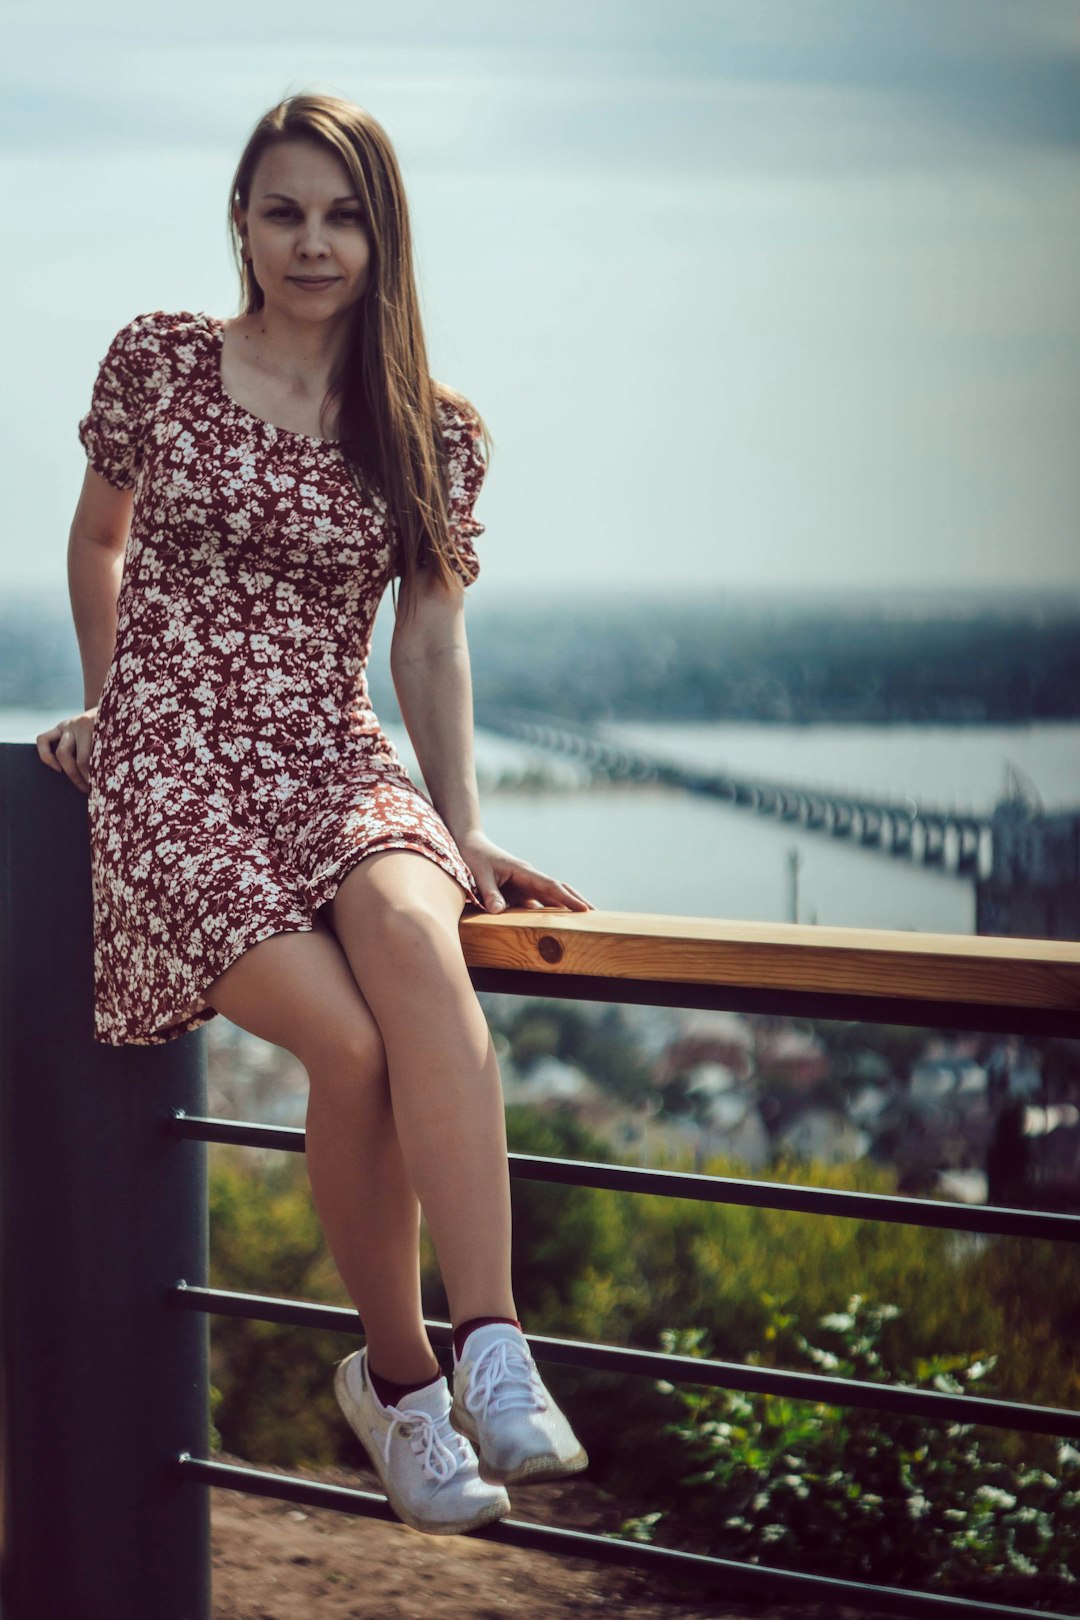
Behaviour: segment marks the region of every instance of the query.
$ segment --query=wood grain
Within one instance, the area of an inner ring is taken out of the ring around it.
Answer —
[[[597,910],[586,912],[523,909],[498,915],[477,913],[462,918],[459,934],[468,966],[560,974],[833,992],[1080,1012],[1080,942],[895,931]]]

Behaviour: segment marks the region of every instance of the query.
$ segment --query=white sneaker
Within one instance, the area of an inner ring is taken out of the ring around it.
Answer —
[[[369,1382],[366,1345],[337,1364],[334,1381],[335,1394],[344,1415],[370,1457],[392,1507],[400,1520],[414,1529],[433,1534],[455,1534],[469,1531],[507,1515],[512,1507],[506,1490],[479,1477],[477,1457],[471,1445],[449,1425],[451,1398],[446,1376],[404,1397],[400,1405],[383,1406]]]
[[[494,1483],[510,1484],[521,1480],[538,1481],[577,1473],[588,1466],[588,1457],[563,1413],[541,1380],[524,1334],[509,1323],[491,1323],[472,1330],[466,1338],[463,1358],[454,1357],[454,1390],[450,1421],[459,1434],[470,1440],[478,1453],[480,1479]]]

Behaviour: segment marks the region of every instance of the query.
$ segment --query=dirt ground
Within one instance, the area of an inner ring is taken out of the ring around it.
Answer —
[[[854,1620],[855,1612],[832,1605],[764,1605],[723,1599],[688,1577],[661,1579],[641,1571],[627,1571],[589,1559],[570,1558],[503,1545],[479,1535],[437,1536],[419,1533],[406,1526],[214,1487],[211,1496],[214,1620],[498,1620],[515,1613],[533,1620],[553,1620],[612,1611],[622,1620]],[[608,1496],[584,1479],[512,1487],[513,1520],[601,1532],[618,1528],[618,1513]],[[324,1467],[317,1470],[264,1468],[382,1494],[374,1471]],[[244,1459],[214,1452],[218,1460],[243,1466]]]

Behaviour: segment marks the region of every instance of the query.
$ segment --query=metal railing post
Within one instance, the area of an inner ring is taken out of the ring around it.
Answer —
[[[204,1315],[168,1309],[165,1295],[181,1279],[205,1284],[208,1264],[206,1143],[171,1139],[166,1126],[176,1108],[202,1113],[206,1098],[205,1041],[201,1030],[157,1046],[109,1047],[92,1039],[92,902],[87,799],[65,777],[48,770],[31,744],[0,743],[0,1188],[3,1380],[3,1559],[0,1590],[6,1620],[210,1620],[209,1492],[180,1482],[173,1461],[183,1450],[202,1457],[208,1448],[209,1325]]]

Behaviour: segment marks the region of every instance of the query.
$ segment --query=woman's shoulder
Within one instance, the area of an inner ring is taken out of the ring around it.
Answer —
[[[483,526],[472,517],[472,509],[487,472],[489,434],[479,413],[466,396],[444,384],[435,383],[436,408],[446,465],[449,473],[449,493],[452,510],[456,513],[458,530],[476,536],[483,532]]]
[[[473,448],[484,439],[485,425],[478,411],[467,396],[443,383],[435,381],[434,386],[436,416],[441,434],[453,449]]]
[[[436,408],[442,422],[454,424],[462,422],[475,422],[479,420],[479,413],[468,397],[448,384],[432,379],[432,385]]]
[[[154,383],[163,382],[177,368],[193,363],[209,330],[207,318],[200,313],[187,310],[171,311],[157,309],[136,314],[117,331],[110,346],[110,355]]]
[[[145,333],[165,333],[172,330],[197,324],[204,318],[197,312],[186,310],[172,310],[156,309],[137,314],[127,323],[125,329]]]

